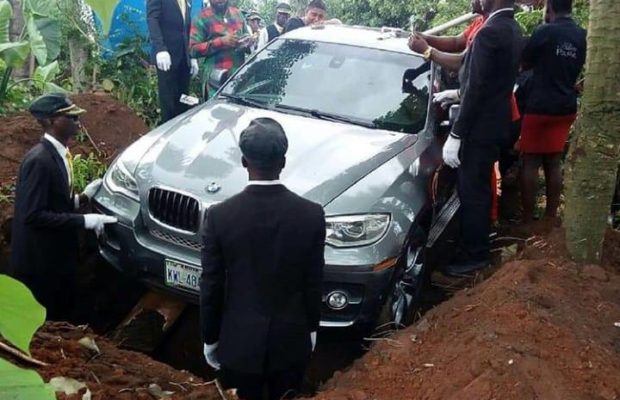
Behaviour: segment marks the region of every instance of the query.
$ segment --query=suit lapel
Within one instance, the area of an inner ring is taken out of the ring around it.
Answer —
[[[64,193],[69,193],[69,186],[68,177],[66,172],[66,168],[64,162],[52,144],[47,139],[42,139],[42,144],[47,150],[50,154],[52,158],[55,162],[57,166],[57,172],[60,176],[65,188]]]

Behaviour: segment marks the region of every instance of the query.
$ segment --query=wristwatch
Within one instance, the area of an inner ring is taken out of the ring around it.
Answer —
[[[424,51],[422,55],[425,61],[429,61],[431,57],[433,48],[430,46],[428,46],[425,51]]]

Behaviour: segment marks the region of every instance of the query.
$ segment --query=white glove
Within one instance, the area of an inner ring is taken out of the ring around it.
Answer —
[[[312,346],[312,351],[314,351],[316,346],[316,343],[317,333],[318,332],[314,331],[310,333],[311,344]]]
[[[88,197],[89,200],[93,198],[94,196],[98,191],[102,184],[102,179],[98,178],[93,181],[87,185],[82,193],[83,194]]]
[[[199,71],[199,67],[197,59],[191,59],[190,64],[191,62],[190,73],[192,77],[196,77],[198,75]]]
[[[445,109],[452,104],[459,103],[460,99],[459,90],[453,89],[455,90],[447,90],[433,94],[433,103],[440,103],[441,107]]]
[[[218,361],[217,362],[216,354],[215,354],[218,346],[218,342],[215,343],[211,345],[204,343],[203,349],[203,353],[206,361],[208,365],[212,367],[215,371],[220,369],[220,365]]]
[[[442,156],[445,163],[452,168],[456,168],[460,167],[459,152],[461,144],[461,139],[457,139],[450,135],[444,144],[443,148],[443,152]]]
[[[167,71],[170,69],[171,65],[171,59],[170,54],[166,51],[161,51],[163,52],[158,52],[156,55],[156,60],[157,68],[163,71]]]
[[[118,218],[100,214],[84,214],[84,225],[86,229],[94,230],[95,234],[98,236],[103,232],[105,224],[116,223],[118,222]]]

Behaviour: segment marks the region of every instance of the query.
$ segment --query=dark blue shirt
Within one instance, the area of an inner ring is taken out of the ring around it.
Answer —
[[[285,26],[284,32],[289,32],[291,31],[305,26],[305,25],[304,21],[300,18],[296,17],[293,17],[288,20]]]
[[[571,17],[562,17],[557,19],[552,23],[542,25],[535,29],[523,53],[523,64],[526,69],[533,68],[533,74],[531,82],[531,89],[526,102],[526,113],[549,115],[565,115],[577,113],[577,96],[575,85],[585,62],[586,52],[586,31],[577,25]]]

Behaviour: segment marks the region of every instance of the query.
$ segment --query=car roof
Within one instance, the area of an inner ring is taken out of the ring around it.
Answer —
[[[360,26],[338,25],[327,24],[318,29],[313,27],[305,27],[296,29],[281,36],[284,39],[290,39],[314,41],[363,47],[409,54],[420,57],[420,55],[411,51],[407,45],[407,41],[408,33],[401,30],[395,31],[392,27],[392,32],[382,32],[382,28],[373,28]]]

